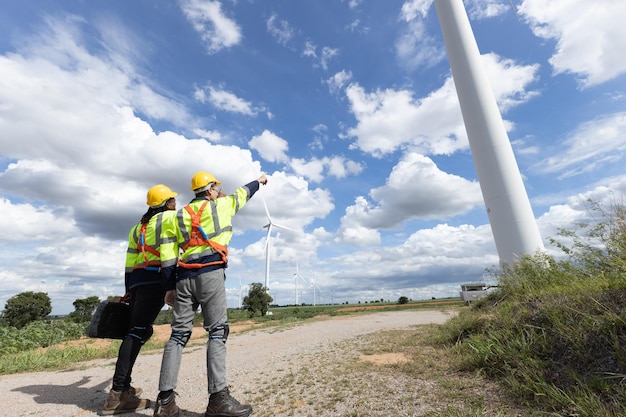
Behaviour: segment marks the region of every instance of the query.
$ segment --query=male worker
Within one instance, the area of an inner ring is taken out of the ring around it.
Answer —
[[[210,172],[196,172],[191,181],[191,188],[196,197],[177,213],[179,229],[177,239],[182,252],[178,265],[176,289],[166,293],[166,303],[173,306],[172,334],[164,349],[159,382],[159,393],[153,417],[174,417],[179,415],[179,408],[175,402],[175,390],[183,351],[192,333],[194,316],[197,305],[201,306],[204,327],[209,333],[207,344],[207,369],[209,400],[205,417],[248,417],[252,412],[252,406],[242,404],[230,395],[226,380],[226,342],[229,331],[227,320],[227,303],[225,289],[225,270],[227,266],[228,244],[232,236],[232,218],[258,190],[261,184],[267,184],[267,176],[263,174],[257,179],[237,189],[233,195],[221,196],[218,187],[221,183]]]

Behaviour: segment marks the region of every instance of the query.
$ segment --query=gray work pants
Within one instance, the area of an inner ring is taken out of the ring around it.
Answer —
[[[221,391],[227,386],[226,377],[226,349],[223,330],[213,331],[217,327],[223,326],[227,320],[227,303],[225,289],[225,276],[224,269],[218,269],[176,282],[176,298],[173,310],[172,335],[165,346],[162,359],[159,384],[159,391],[175,390],[184,346],[190,336],[193,328],[193,321],[197,305],[201,307],[204,328],[209,332],[206,351],[208,387],[209,394]],[[185,343],[180,342],[182,334]]]

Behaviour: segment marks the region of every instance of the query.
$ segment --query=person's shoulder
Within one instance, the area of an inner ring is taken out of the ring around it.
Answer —
[[[176,218],[177,214],[177,211],[175,210],[168,210],[163,212],[163,219],[167,219]]]

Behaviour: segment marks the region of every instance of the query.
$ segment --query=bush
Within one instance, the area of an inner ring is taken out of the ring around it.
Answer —
[[[0,355],[11,354],[34,349],[48,347],[65,341],[78,339],[85,335],[85,325],[67,321],[34,321],[20,329],[11,326],[7,327],[0,327]]]

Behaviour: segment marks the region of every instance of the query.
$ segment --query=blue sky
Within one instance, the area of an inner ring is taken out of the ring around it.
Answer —
[[[229,306],[234,307],[250,282],[264,282],[265,200],[274,221],[297,231],[276,231],[272,237],[270,289],[278,304],[295,303],[295,271],[303,278],[298,284],[298,302],[313,303],[313,283],[317,283],[316,303],[458,296],[461,283],[477,281],[499,262],[478,183],[434,6],[429,0],[222,1],[14,1],[0,0],[0,221],[1,231],[0,308],[17,292],[44,291],[51,297],[54,315],[72,312],[72,301],[96,294],[102,298],[123,293],[123,270],[127,231],[144,213],[146,190],[162,182],[179,193],[178,208],[191,199],[190,178],[198,169],[212,172],[229,192],[267,172],[270,181],[236,217],[227,280]],[[626,27],[622,21],[626,8],[623,0],[512,0],[473,0],[464,3],[548,253],[559,253],[549,242],[559,227],[571,228],[588,217],[585,201],[591,199],[607,205],[621,200],[626,192],[624,157],[626,149]]]

